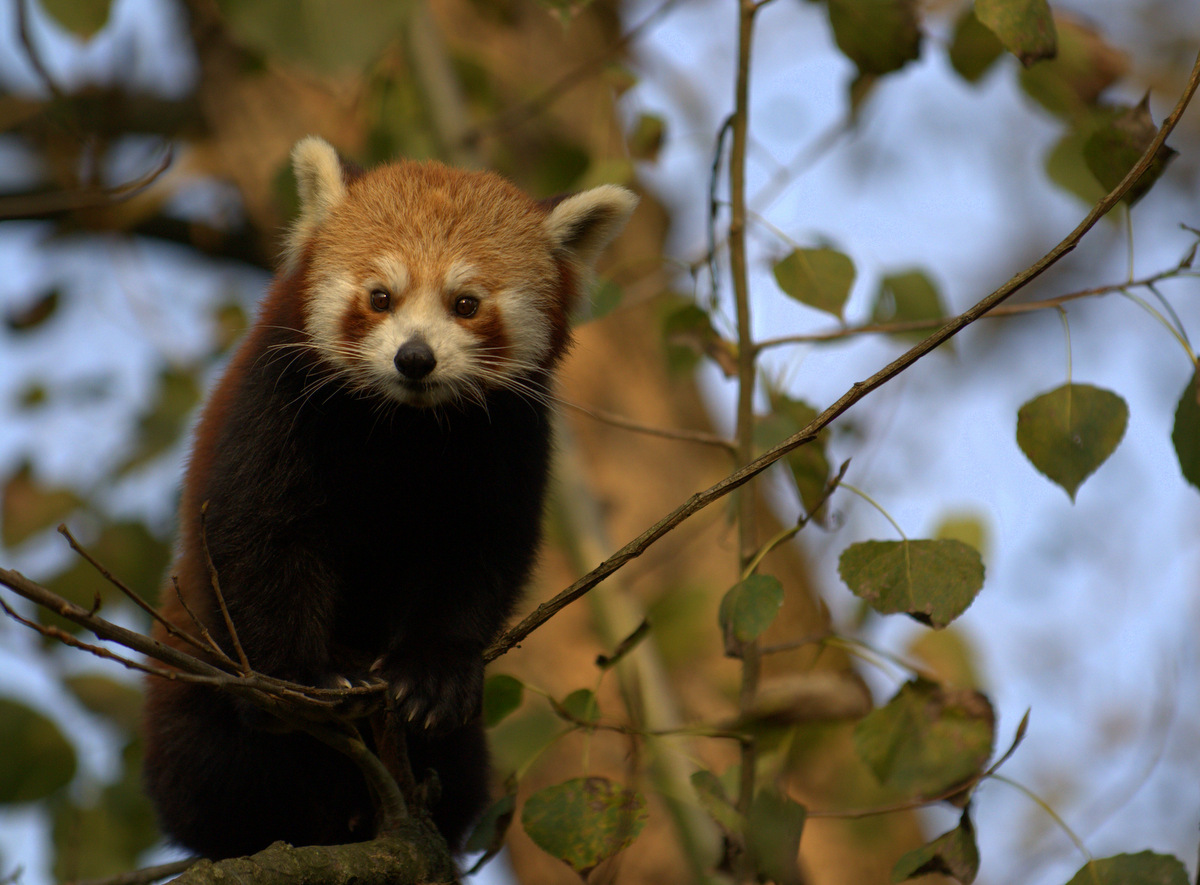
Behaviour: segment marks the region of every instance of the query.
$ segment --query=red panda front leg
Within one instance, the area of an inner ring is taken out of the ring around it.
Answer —
[[[482,644],[466,640],[441,639],[435,646],[427,643],[409,642],[398,644],[372,666],[371,673],[384,679],[389,687],[389,700],[403,720],[426,731],[444,733],[463,725],[478,715],[482,692],[484,669]]]

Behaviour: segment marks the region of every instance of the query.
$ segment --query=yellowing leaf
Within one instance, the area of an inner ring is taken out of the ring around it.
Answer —
[[[1200,488],[1200,371],[1194,371],[1179,400],[1175,414],[1172,436],[1172,440],[1184,478],[1195,487]]]
[[[604,777],[575,778],[538,791],[526,799],[521,816],[522,825],[532,840],[551,855],[562,860],[578,873],[585,875],[600,862],[624,849],[638,837],[648,818],[644,797]]]
[[[850,545],[839,557],[839,574],[854,594],[865,601],[878,612],[886,614],[902,612],[932,627],[944,627],[964,612],[983,586],[984,567],[978,552],[964,543],[954,540],[902,540],[898,541],[867,541]]]
[[[897,883],[931,874],[942,874],[951,876],[964,885],[971,885],[977,876],[980,860],[973,827],[968,811],[964,811],[957,827],[920,848],[908,852],[894,865],[891,882]]]
[[[913,798],[937,795],[966,782],[982,771],[991,754],[994,736],[994,712],[988,699],[976,690],[949,690],[925,680],[917,679],[906,683],[887,704],[869,714],[855,727],[853,740],[856,751],[880,781]]]
[[[855,267],[850,258],[842,253],[828,248],[796,249],[774,265],[773,272],[778,285],[789,296],[807,305],[842,318],[845,303],[850,293],[855,277]]]
[[[6,482],[2,492],[4,500],[0,504],[0,539],[6,547],[14,547],[29,537],[61,522],[71,513],[84,503],[75,493],[67,489],[42,487],[33,477],[31,466],[26,462]]]
[[[976,17],[998,37],[1001,43],[1027,67],[1042,59],[1053,58],[1057,50],[1057,36],[1053,18],[1047,0],[975,0],[974,8]]]
[[[1173,856],[1157,854],[1149,851],[1145,851],[1135,854],[1123,854],[1101,859],[1088,861],[1066,885],[1189,885],[1186,869],[1181,861]]]
[[[1066,384],[1025,403],[1018,412],[1017,439],[1020,448],[1038,470],[1064,489],[1073,501],[1078,488],[1114,451],[1124,434],[1128,417],[1128,408],[1123,399],[1114,393],[1090,385]]]

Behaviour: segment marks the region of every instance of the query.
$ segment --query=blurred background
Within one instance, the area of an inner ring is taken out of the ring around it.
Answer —
[[[177,490],[193,411],[256,310],[294,204],[287,154],[299,136],[318,133],[364,165],[401,155],[497,169],[538,198],[612,181],[636,187],[645,199],[606,263],[561,383],[565,408],[548,547],[528,604],[548,597],[734,465],[720,448],[633,431],[623,424],[732,433],[735,386],[722,372],[719,344],[681,323],[689,304],[703,307],[718,338],[733,336],[726,256],[718,248],[709,278],[710,225],[721,243],[727,212],[710,224],[710,180],[719,129],[732,108],[737,3],[732,1],[342,0],[2,0],[0,17],[0,560],[87,607],[100,593],[106,617],[140,627],[142,618],[53,531],[62,520],[112,572],[152,600],[169,562]],[[1097,856],[1147,849],[1178,855],[1195,877],[1200,804],[1199,493],[1183,479],[1170,438],[1175,411],[1193,370],[1186,350],[1151,312],[1118,292],[1068,302],[1071,379],[1117,391],[1130,406],[1123,442],[1072,499],[1035,470],[1015,443],[1017,408],[1067,380],[1068,345],[1058,312],[1041,310],[980,322],[847,413],[823,441],[829,464],[852,458],[846,479],[882,504],[909,537],[960,536],[981,549],[988,573],[982,594],[959,621],[941,632],[867,610],[837,577],[837,556],[852,542],[896,534],[866,501],[838,492],[825,518],[768,560],[788,597],[768,640],[781,643],[831,629],[875,651],[809,646],[767,660],[767,684],[801,678],[825,711],[789,733],[778,762],[790,792],[814,812],[874,807],[880,794],[850,750],[851,710],[890,697],[910,672],[886,656],[920,661],[950,684],[980,687],[996,706],[1001,751],[1028,709],[1029,733],[1004,773],[1042,797]],[[1099,108],[1148,100],[1155,123],[1175,104],[1200,43],[1200,19],[1191,0],[1056,1],[1061,58],[1025,70],[1008,54],[966,51],[958,0],[920,2],[919,57],[873,74],[837,44],[827,3],[775,0],[760,12],[752,65],[748,176],[755,337],[821,335],[898,315],[897,277],[917,278],[939,315],[964,310],[1061,240],[1104,190],[1083,164],[1081,144]],[[20,867],[22,884],[111,874],[167,856],[138,787],[137,676],[53,643],[6,618],[0,628],[0,755],[0,880]],[[721,722],[737,712],[738,665],[722,656],[715,607],[737,576],[737,536],[721,503],[700,514],[493,666],[557,697],[593,686],[607,714],[635,708],[650,723]],[[1169,142],[1180,154],[1132,213],[1114,212],[1061,264],[1016,297],[1029,302],[1164,273],[1161,283],[1129,290],[1186,331],[1199,328],[1200,282],[1180,267],[1200,228],[1200,109],[1192,107]],[[885,883],[899,855],[954,825],[957,810],[937,808],[851,818],[811,816],[800,850],[811,883]],[[627,781],[649,776],[626,738],[566,734],[547,706],[529,699],[493,732],[498,780],[520,772],[521,793],[594,770]],[[1064,883],[1085,859],[1041,806],[1009,785],[985,783],[973,805],[985,883]],[[763,385],[821,409],[913,343],[900,335],[856,334],[764,350]],[[692,881],[706,839],[693,799],[657,781],[647,831],[597,881]],[[857,271],[844,323],[783,295],[771,267],[793,248],[828,245],[850,255]],[[571,882],[576,876],[515,830],[491,881]],[[649,614],[653,628],[630,673],[602,681],[592,663]],[[794,482],[779,468],[764,478],[763,537],[801,513]],[[693,740],[662,767],[728,769],[730,749]],[[5,597],[20,613],[53,623],[53,618]]]

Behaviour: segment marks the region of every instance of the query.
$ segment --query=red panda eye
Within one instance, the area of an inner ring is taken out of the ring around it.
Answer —
[[[388,309],[390,305],[390,295],[385,289],[375,288],[370,293],[370,303],[372,308],[377,311],[384,311]]]
[[[464,318],[472,317],[476,313],[479,306],[479,300],[472,296],[461,296],[456,301],[454,305],[454,311],[457,316]]]

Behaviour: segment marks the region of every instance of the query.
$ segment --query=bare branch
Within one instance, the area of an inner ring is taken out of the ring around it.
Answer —
[[[1040,259],[868,378],[855,384],[801,430],[704,491],[697,493],[563,591],[540,605],[519,623],[507,631],[485,650],[485,661],[494,660],[519,643],[543,623],[635,558],[688,518],[746,483],[791,451],[815,440],[819,432],[851,407],[967,326],[984,316],[1043,273],[1076,247],[1086,233],[1115,206],[1149,167],[1156,153],[1178,122],[1200,83],[1200,59],[1198,55],[1183,93],[1138,161],[1118,185],[1096,204],[1079,225]]]
[[[72,549],[88,562],[107,581],[119,590],[136,605],[158,622],[170,633],[201,651],[210,651],[211,649],[194,636],[180,629],[160,615],[157,611],[138,594],[117,578],[82,546],[64,524],[60,524],[56,530],[65,537]],[[225,657],[217,647],[217,653]],[[228,664],[233,662],[226,657]]]
[[[668,439],[692,442],[721,448],[732,454],[736,454],[736,444],[715,434],[696,430],[680,430],[644,425],[613,413],[560,400],[565,406],[600,422],[636,432]]]

